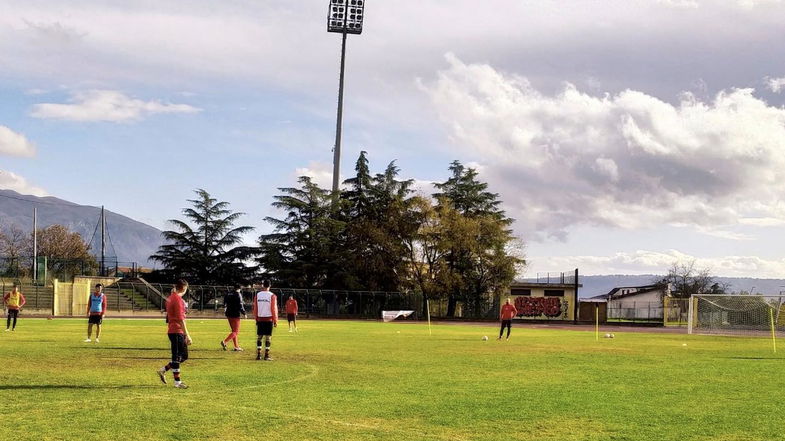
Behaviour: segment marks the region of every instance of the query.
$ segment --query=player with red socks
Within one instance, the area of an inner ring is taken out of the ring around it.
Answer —
[[[271,282],[265,279],[262,283],[262,290],[255,295],[253,306],[253,314],[256,321],[257,329],[257,355],[256,360],[272,361],[270,355],[271,339],[274,327],[277,327],[278,316],[277,299],[276,295],[270,292]],[[262,343],[264,340],[264,358],[262,358]]]
[[[188,359],[188,350],[187,346],[192,343],[186,324],[186,305],[183,299],[188,287],[188,283],[183,279],[179,279],[167,300],[165,305],[168,327],[167,331],[171,347],[171,362],[157,371],[161,382],[167,384],[165,373],[172,370],[175,382],[174,387],[184,389],[189,387],[181,381],[180,368],[180,364],[184,362]]]

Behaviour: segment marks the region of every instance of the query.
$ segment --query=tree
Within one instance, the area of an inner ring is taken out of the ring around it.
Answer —
[[[278,188],[282,194],[275,196],[273,206],[287,214],[283,219],[268,216],[265,220],[273,226],[273,233],[263,235],[259,238],[260,254],[257,260],[265,274],[272,278],[277,285],[295,288],[315,288],[330,287],[335,289],[345,284],[346,274],[339,249],[340,238],[346,225],[333,217],[333,200],[330,191],[321,188],[307,176],[298,178],[301,188]]]
[[[392,161],[386,168],[384,172],[371,177],[365,152],[361,152],[356,164],[356,176],[345,181],[348,189],[343,196],[343,219],[346,224],[344,256],[351,273],[348,279],[350,289],[389,291],[399,291],[407,279],[406,249],[405,244],[406,236],[414,233],[407,223],[406,213],[409,209],[412,180],[398,180],[399,168]]]
[[[679,298],[688,298],[695,294],[722,294],[726,292],[728,288],[727,284],[716,282],[709,268],[697,268],[695,260],[686,262],[674,262],[670,268],[666,276],[655,281],[655,283],[664,286],[670,286],[672,295]]]
[[[488,184],[478,180],[478,173],[475,169],[466,167],[457,160],[452,162],[449,168],[453,175],[444,182],[434,184],[441,192],[432,195],[436,200],[442,202],[448,202],[462,215],[471,217],[482,216],[494,216],[508,225],[512,223],[511,219],[506,218],[504,212],[499,208],[501,201],[498,194],[487,191]]]
[[[491,294],[497,294],[513,280],[517,269],[526,264],[521,253],[509,253],[510,245],[515,243],[516,239],[510,227],[513,221],[499,208],[501,201],[496,193],[487,192],[488,184],[478,180],[478,174],[475,169],[465,167],[458,161],[453,161],[449,168],[453,175],[447,181],[435,185],[441,192],[434,194],[442,213],[442,221],[448,223],[445,232],[448,249],[444,258],[449,269],[453,274],[452,280],[460,280],[460,283],[450,287],[447,312],[448,316],[454,316],[457,301],[461,300],[477,309]]]
[[[12,225],[0,228],[0,256],[11,259],[17,259],[23,256],[32,254],[32,238],[31,234],[25,232],[13,223]]]
[[[7,277],[18,277],[28,275],[28,271],[32,266],[32,234],[26,233],[15,224],[0,227],[0,275]]]
[[[242,282],[247,282],[252,278],[256,268],[246,264],[258,251],[257,248],[239,245],[242,241],[242,235],[253,230],[250,226],[234,226],[235,222],[245,213],[229,211],[229,202],[219,202],[203,189],[196,189],[197,198],[188,200],[193,206],[182,210],[187,220],[168,220],[176,228],[162,233],[167,242],[150,258],[163,264],[172,277],[187,277],[192,283],[211,284],[224,284]]]
[[[412,199],[407,215],[408,223],[413,233],[405,235],[404,243],[409,269],[408,273],[410,286],[421,293],[425,301],[440,298],[460,285],[460,277],[447,266],[446,256],[450,249],[449,242],[445,240],[448,236],[446,227],[447,223],[443,222],[445,205],[441,205],[439,209],[435,207],[430,199],[417,196]],[[423,304],[423,314],[425,314],[427,305]]]
[[[38,255],[47,257],[48,263],[48,271],[54,276],[60,278],[68,278],[74,275],[83,275],[94,274],[99,266],[95,258],[90,254],[89,246],[79,233],[73,232],[63,225],[55,224],[38,231]]]

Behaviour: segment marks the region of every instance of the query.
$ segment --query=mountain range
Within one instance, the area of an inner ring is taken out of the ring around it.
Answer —
[[[23,195],[11,190],[0,190],[0,228],[15,225],[26,232],[31,232],[33,227],[33,207],[37,208],[38,227],[43,228],[56,224],[61,224],[78,233],[89,243],[93,254],[100,254],[101,241],[100,224],[101,207],[80,205],[54,197],[39,197],[28,195]],[[122,215],[105,210],[107,236],[106,255],[108,259],[116,258],[121,265],[134,262],[142,266],[152,267],[154,263],[149,261],[149,256],[154,253],[163,242],[160,230]]]

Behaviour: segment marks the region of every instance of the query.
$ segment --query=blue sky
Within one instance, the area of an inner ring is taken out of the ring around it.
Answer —
[[[664,272],[673,261],[692,258],[722,276],[781,277],[785,270],[785,205],[785,61],[777,44],[785,39],[785,2],[778,0],[648,0],[620,1],[422,0],[368,3],[364,34],[349,37],[342,171],[348,175],[359,150],[367,150],[375,171],[396,159],[405,177],[417,178],[420,191],[429,192],[428,182],[444,180],[453,158],[473,165],[503,198],[531,262],[527,274],[580,268],[587,274]],[[326,1],[108,1],[0,1],[0,186],[26,193],[51,195],[82,204],[98,205],[161,228],[182,209],[195,188],[204,188],[247,215],[243,221],[263,231],[276,187],[292,186],[300,173],[330,186],[340,36],[325,32]]]

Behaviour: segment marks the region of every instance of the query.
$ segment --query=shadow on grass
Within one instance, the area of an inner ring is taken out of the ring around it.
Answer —
[[[84,390],[98,390],[113,389],[117,390],[124,389],[141,389],[154,388],[159,386],[145,385],[128,385],[106,386],[69,385],[40,384],[42,385],[0,385],[0,390],[54,390],[61,389]]]
[[[122,359],[139,360],[154,360],[165,361],[169,359],[169,356],[151,357],[135,357],[131,356],[127,357],[117,356],[110,357],[109,355],[105,357],[97,357],[99,358],[109,360],[118,360]],[[227,358],[219,357],[189,357],[188,360],[224,360]]]
[[[783,360],[783,358],[777,357],[744,357],[739,356],[735,357],[728,357],[728,359],[741,360]]]

